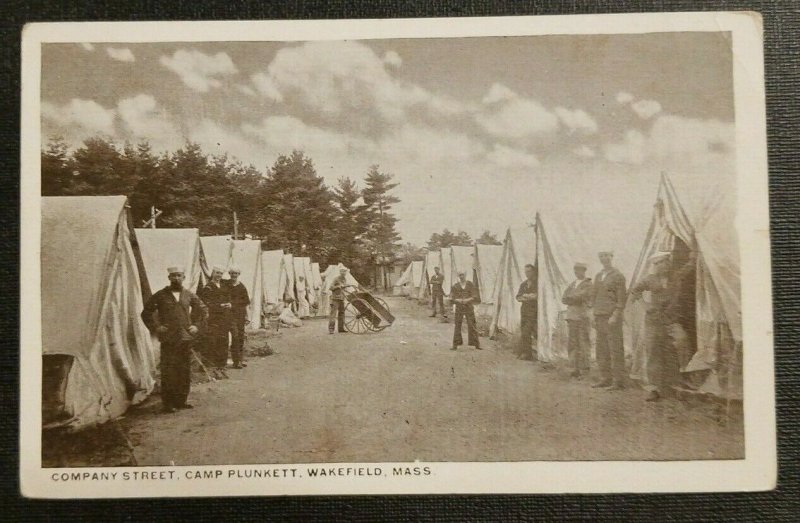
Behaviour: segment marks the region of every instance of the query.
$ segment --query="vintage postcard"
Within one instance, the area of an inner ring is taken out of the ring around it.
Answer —
[[[441,493],[697,492],[772,489],[777,482],[765,114],[761,18],[755,13],[654,14],[399,20],[31,24],[24,29],[22,107],[21,487],[25,496],[48,498],[167,496]]]

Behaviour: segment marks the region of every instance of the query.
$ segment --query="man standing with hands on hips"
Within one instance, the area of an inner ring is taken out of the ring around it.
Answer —
[[[595,278],[592,296],[592,304],[596,334],[596,356],[601,375],[601,380],[592,386],[596,388],[607,388],[611,390],[621,390],[625,388],[625,366],[623,342],[622,317],[627,298],[625,278],[620,271],[613,266],[613,251],[600,251],[598,256],[603,268]]]
[[[167,270],[170,284],[152,295],[145,304],[141,317],[148,329],[157,336],[161,344],[161,395],[164,412],[174,412],[178,409],[193,408],[186,402],[190,389],[190,364],[193,347],[200,332],[205,326],[208,315],[207,307],[195,294],[183,288],[184,275],[183,268],[171,267]]]
[[[451,301],[455,306],[455,324],[452,350],[456,350],[463,342],[461,330],[462,322],[465,317],[467,321],[468,337],[468,344],[475,347],[478,351],[481,349],[478,335],[474,310],[474,305],[480,303],[476,287],[470,282],[466,280],[466,274],[460,271],[458,275],[459,281],[452,286],[451,293]]]

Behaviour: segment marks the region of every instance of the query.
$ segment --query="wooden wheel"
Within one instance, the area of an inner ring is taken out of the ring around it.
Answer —
[[[368,304],[357,298],[350,301],[348,301],[345,307],[345,328],[350,332],[356,334],[362,334],[370,332],[371,324],[367,318],[360,313],[359,308],[364,308],[368,309]]]
[[[385,329],[389,325],[380,325],[376,326],[371,322],[369,321],[367,322],[369,329],[375,332],[379,332]],[[388,304],[381,298],[375,295],[374,298],[388,313],[389,309]]]

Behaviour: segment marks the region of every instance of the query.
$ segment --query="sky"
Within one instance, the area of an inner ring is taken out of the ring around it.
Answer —
[[[398,229],[404,241],[422,245],[434,231],[462,229],[475,237],[486,228],[502,238],[506,229],[531,223],[537,211],[551,220],[588,224],[598,243],[627,242],[640,246],[646,232],[661,172],[667,172],[690,199],[733,184],[735,159],[732,60],[728,33],[656,33],[636,35],[586,35],[309,42],[84,43],[43,45],[42,58],[42,139],[61,135],[75,148],[85,137],[101,134],[120,142],[148,140],[156,150],[175,150],[188,140],[199,143],[206,153],[226,153],[264,171],[279,156],[300,148],[312,158],[318,173],[332,186],[342,176],[361,180],[372,163],[396,177]]]

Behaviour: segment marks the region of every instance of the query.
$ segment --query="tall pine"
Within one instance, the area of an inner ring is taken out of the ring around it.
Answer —
[[[389,284],[385,267],[394,261],[394,254],[397,250],[400,237],[395,228],[397,219],[391,211],[394,204],[399,203],[400,199],[390,193],[398,184],[392,183],[393,175],[380,172],[378,165],[374,165],[369,168],[365,181],[365,186],[362,192],[368,224],[365,236],[365,242],[373,255],[378,269],[376,276],[376,285],[388,288]]]

